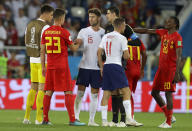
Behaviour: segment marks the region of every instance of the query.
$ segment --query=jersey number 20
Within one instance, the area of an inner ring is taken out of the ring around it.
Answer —
[[[46,46],[47,53],[61,53],[61,46],[60,41],[60,37],[45,37],[46,41],[47,39],[48,41],[46,44]],[[54,50],[48,49],[47,48],[49,46],[53,47],[51,46],[57,47],[57,50],[52,49]],[[53,44],[53,39],[55,41]]]

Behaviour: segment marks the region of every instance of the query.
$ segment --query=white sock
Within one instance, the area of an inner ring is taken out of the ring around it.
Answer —
[[[108,105],[104,106],[101,106],[101,112],[102,118],[102,122],[107,122],[107,113]]]
[[[123,103],[125,110],[126,114],[126,118],[129,120],[132,120],[132,116],[131,113],[132,115],[131,105],[131,101],[129,100],[124,100]]]
[[[89,111],[90,109],[89,114],[89,120],[90,122],[94,122],[94,119],[96,112],[98,101],[98,93],[94,94],[91,93],[91,98],[90,107]]]
[[[79,117],[81,106],[82,100],[83,94],[84,96],[84,91],[77,91],[77,95],[75,100],[74,109],[75,115],[75,119],[80,120]]]

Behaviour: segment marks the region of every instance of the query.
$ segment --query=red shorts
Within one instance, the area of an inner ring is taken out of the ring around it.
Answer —
[[[127,79],[128,79],[129,87],[132,92],[135,93],[136,87],[137,87],[137,83],[140,77],[140,69],[136,70],[133,70],[133,67],[132,70],[129,69],[125,71]]]
[[[71,77],[69,68],[65,69],[47,69],[46,75],[45,88],[44,90],[59,91],[71,91],[73,90]]]
[[[164,91],[173,91],[173,93],[176,89],[176,84],[174,84],[172,83],[174,79],[175,74],[175,70],[165,69],[158,69],[155,75],[155,78],[154,79],[152,88],[155,90]]]

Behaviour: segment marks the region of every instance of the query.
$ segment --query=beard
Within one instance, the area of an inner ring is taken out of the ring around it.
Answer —
[[[97,22],[90,24],[90,25],[94,27],[95,26],[97,26],[99,22],[97,20]]]

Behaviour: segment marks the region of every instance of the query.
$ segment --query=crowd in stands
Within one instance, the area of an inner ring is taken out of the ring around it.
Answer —
[[[0,5],[0,52],[1,56],[8,57],[8,73],[6,78],[21,78],[30,76],[28,70],[29,66],[25,64],[26,60],[25,51],[17,50],[15,52],[14,47],[17,46],[24,46],[24,39],[25,29],[27,25],[30,20],[35,19],[39,16],[40,12],[39,10],[42,4],[47,3],[56,8],[65,8],[67,13],[66,17],[66,21],[64,27],[68,29],[71,34],[73,40],[75,40],[80,29],[89,25],[88,20],[87,12],[89,8],[93,8],[94,7],[98,8],[102,10],[102,17],[101,24],[103,27],[106,25],[107,21],[105,14],[105,10],[111,6],[115,6],[119,7],[122,18],[123,16],[126,20],[126,23],[133,27],[159,28],[163,26],[164,20],[161,14],[161,10],[158,6],[158,0],[1,0]],[[158,45],[160,39],[155,36],[143,35],[139,35],[139,36],[145,45],[148,51],[152,51],[156,49]],[[21,59],[17,60],[17,55],[24,55],[25,59]],[[6,50],[6,46],[13,46],[12,50]],[[156,57],[150,59],[158,60]],[[151,68],[151,64],[149,68]]]

